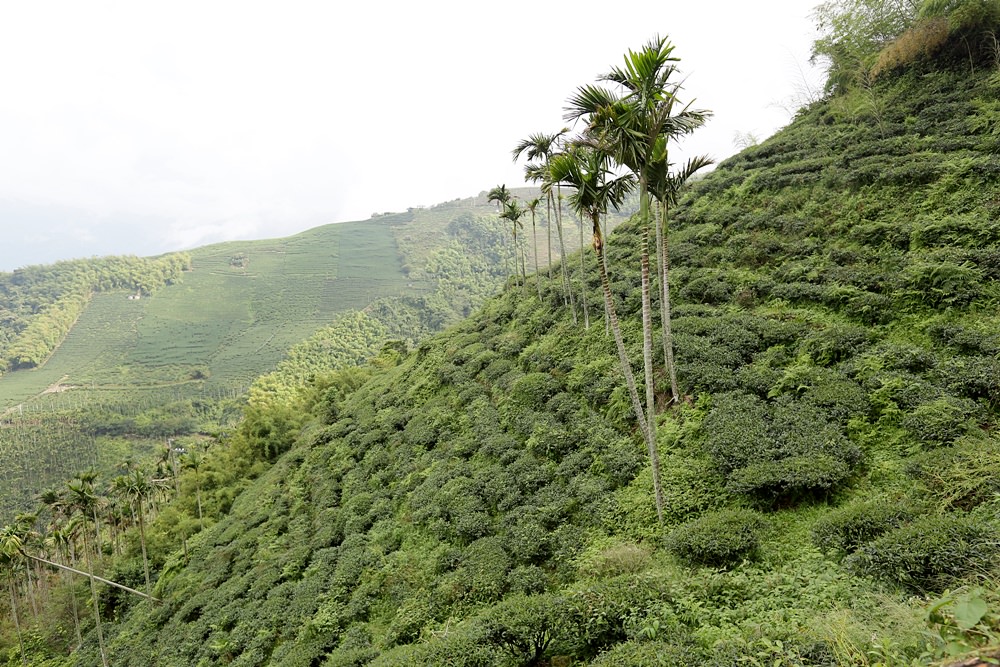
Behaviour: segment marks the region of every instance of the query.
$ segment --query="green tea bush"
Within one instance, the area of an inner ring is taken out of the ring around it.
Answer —
[[[947,321],[938,321],[932,323],[926,328],[926,332],[934,342],[954,349],[962,354],[992,356],[1000,354],[1000,333],[984,326],[974,327]]]
[[[741,392],[731,392],[714,397],[712,408],[702,424],[706,450],[726,477],[728,490],[753,496],[756,500],[769,504],[794,499],[816,492],[824,492],[847,479],[860,459],[860,450],[848,441],[842,430],[823,409],[790,395],[781,396],[771,403]]]
[[[937,505],[943,509],[960,509],[969,511],[1000,496],[1000,442],[994,439],[964,439],[957,442],[954,447],[936,449],[922,454],[909,462],[907,472],[919,482],[922,491]]]
[[[729,302],[733,295],[733,288],[726,280],[724,276],[710,275],[696,278],[686,283],[679,292],[679,296],[686,301],[705,304],[721,304]]]
[[[798,364],[787,368],[779,380],[772,385],[769,395],[773,399],[787,394],[789,400],[794,396],[798,401],[820,408],[831,420],[844,424],[852,417],[867,414],[870,408],[870,401],[864,388],[837,370],[810,365]]]
[[[917,407],[903,418],[902,424],[916,440],[930,447],[937,447],[951,444],[958,438],[972,431],[975,425],[970,419],[979,412],[978,406],[970,400],[946,396],[917,406]]]
[[[823,366],[829,366],[840,362],[863,351],[868,345],[872,334],[868,328],[845,324],[833,324],[805,339],[802,343],[802,350],[817,364]]]
[[[667,549],[680,559],[692,564],[716,567],[723,567],[735,564],[746,558],[752,558],[768,525],[763,517],[754,511],[742,510],[724,510],[707,514],[672,531],[667,538]]]
[[[939,591],[954,584],[957,579],[975,573],[985,573],[995,566],[995,559],[1000,550],[1000,536],[994,526],[967,516],[955,515],[927,516],[889,532],[862,546],[844,560],[845,566],[854,573],[898,584],[919,591]]]
[[[558,392],[560,388],[559,382],[550,374],[546,372],[531,372],[517,379],[512,385],[510,396],[513,400],[526,405],[540,407],[550,398]]]
[[[904,504],[883,499],[870,501],[855,502],[831,511],[816,521],[811,531],[813,543],[820,549],[829,552],[852,553],[864,544],[869,542],[889,531],[899,527],[913,518],[912,511]]]
[[[795,500],[804,495],[828,491],[848,477],[851,470],[850,466],[846,461],[820,453],[806,456],[792,456],[774,460],[756,462],[734,471],[730,474],[726,489],[734,493],[750,495],[767,505],[787,500]]]
[[[995,408],[1000,402],[1000,359],[979,355],[946,358],[932,376],[937,383],[944,386],[949,391],[970,399],[979,400]]]
[[[694,643],[680,643],[673,637],[671,641],[649,641],[633,640],[619,644],[601,654],[591,663],[592,667],[620,667],[626,665],[633,667],[680,667],[684,666],[713,664],[710,660],[710,656]]]
[[[510,596],[491,608],[479,618],[480,641],[497,652],[508,656],[517,664],[540,664],[545,655],[551,655],[551,650],[573,634],[570,628],[565,599],[551,593],[532,596]]]
[[[567,647],[578,657],[589,658],[617,643],[626,641],[639,619],[646,616],[651,605],[670,600],[673,581],[653,574],[628,574],[577,586],[566,594],[564,612],[572,638]]]

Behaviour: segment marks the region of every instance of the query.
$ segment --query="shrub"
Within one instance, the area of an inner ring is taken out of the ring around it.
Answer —
[[[638,641],[634,640],[617,645],[600,655],[591,665],[595,667],[619,667],[626,664],[632,667],[673,667],[685,665],[711,664],[708,656],[696,644],[659,641]]]
[[[946,396],[935,400],[921,404],[903,418],[902,424],[917,440],[926,445],[936,447],[950,444],[973,428],[970,420],[978,411],[978,406],[970,400]]]
[[[488,610],[481,618],[480,622],[482,643],[513,658],[519,664],[538,664],[548,652],[551,645],[568,636],[568,617],[565,599],[549,594],[532,596],[510,596]]]
[[[905,505],[885,500],[857,502],[833,510],[817,520],[812,529],[812,541],[820,550],[850,553],[872,540],[912,519],[912,513]]]
[[[733,291],[731,286],[726,281],[724,277],[711,275],[695,278],[686,284],[679,292],[679,296],[683,299],[691,302],[707,304],[718,304],[727,303],[732,297]]]
[[[525,375],[514,381],[511,388],[511,397],[516,401],[529,406],[540,406],[559,391],[559,383],[550,373],[533,372]]]
[[[707,514],[672,531],[667,538],[667,549],[679,558],[693,564],[721,567],[731,565],[754,555],[767,524],[761,515],[751,510],[724,510]]]
[[[849,570],[855,573],[898,584],[920,591],[937,591],[952,585],[956,579],[975,572],[984,572],[992,568],[1000,546],[996,529],[988,524],[965,516],[945,515],[941,516],[927,516],[889,532],[861,547],[844,561]]]
[[[844,324],[834,324],[812,335],[803,342],[803,349],[816,364],[823,366],[829,366],[853,356],[867,347],[871,333],[868,328]]]
[[[774,460],[757,462],[735,471],[730,475],[727,487],[731,492],[752,495],[765,502],[776,502],[783,499],[794,499],[803,494],[829,490],[847,478],[850,472],[850,467],[847,462],[834,457],[820,454],[807,456],[795,456]]]
[[[828,414],[820,408],[789,396],[780,396],[773,404],[740,392],[732,392],[716,397],[714,406],[702,424],[708,452],[726,477],[729,490],[754,496],[759,500],[771,503],[794,498],[817,491],[826,491],[847,478],[860,458],[859,449],[848,441],[841,428],[830,420]]]
[[[941,508],[971,510],[997,497],[1000,492],[1000,442],[994,440],[961,441],[954,447],[927,452],[911,463],[908,472],[922,483],[923,489]]]

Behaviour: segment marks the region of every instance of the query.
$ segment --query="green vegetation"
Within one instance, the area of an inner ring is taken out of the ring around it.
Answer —
[[[157,259],[113,258],[67,262],[48,267],[29,267],[1,277],[4,320],[13,323],[0,333],[11,338],[9,353],[26,350],[35,332],[48,332],[39,367],[7,373],[0,382],[0,514],[9,517],[32,506],[35,495],[89,465],[108,474],[126,455],[149,456],[168,438],[230,431],[238,420],[248,388],[254,400],[292,400],[306,380],[334,369],[366,363],[390,339],[409,344],[465,316],[502,282],[505,254],[504,227],[490,215],[487,203],[481,197],[375,218],[367,222],[330,225],[280,240],[223,243]]]
[[[632,180],[613,169],[599,137],[565,143],[544,160],[547,186],[575,181],[570,203],[589,217],[596,251],[564,262],[549,275],[520,276],[466,319],[427,339],[406,341],[400,321],[430,332],[439,312],[431,295],[417,311],[390,300],[336,323],[363,348],[388,335],[367,366],[323,368],[324,333],[302,345],[257,385],[241,422],[222,438],[183,443],[188,464],[169,469],[170,503],[160,502],[143,525],[126,515],[119,541],[82,479],[33,520],[14,521],[0,544],[0,573],[11,582],[11,621],[0,629],[6,661],[15,666],[25,652],[39,665],[130,665],[814,665],[914,665],[995,653],[1000,642],[1000,438],[1000,316],[996,135],[1000,104],[995,71],[957,59],[916,59],[804,109],[787,129],[725,161],[669,204],[668,254],[648,252],[649,207],[610,234],[603,226],[605,209]],[[75,516],[86,541],[73,543],[107,578],[136,589],[149,585],[159,604],[82,578],[55,586],[55,575],[28,567],[32,536]],[[677,401],[665,354],[648,340],[668,256]],[[605,303],[607,328],[580,323],[572,294]],[[424,254],[425,266],[461,266],[470,253],[452,249]],[[630,363],[641,356],[652,357],[652,402],[643,404],[648,382]],[[494,270],[510,276],[511,252],[492,254]],[[56,591],[32,608],[43,581]],[[961,34],[950,34],[944,49],[960,49]],[[478,235],[455,236],[475,249]]]

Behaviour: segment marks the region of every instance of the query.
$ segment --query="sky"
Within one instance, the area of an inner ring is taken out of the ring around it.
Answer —
[[[63,259],[111,254],[151,255],[226,240],[282,237],[316,226],[472,196],[503,182],[512,188],[523,183],[522,166],[511,162],[511,148],[530,133],[560,130],[566,98],[657,35],[670,37],[685,80],[683,99],[714,113],[711,121],[674,150],[677,159],[703,153],[720,160],[737,151],[738,135],[763,139],[790,121],[797,105],[821,87],[822,74],[808,63],[814,32],[811,0],[770,0],[766,3],[709,0],[681,3],[676,0],[451,2],[446,0],[342,2],[331,0],[159,0],[0,0],[0,271]]]

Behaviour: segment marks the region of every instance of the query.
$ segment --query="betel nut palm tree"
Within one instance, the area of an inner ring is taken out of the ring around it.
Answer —
[[[15,592],[14,581],[17,571],[23,563],[21,538],[14,527],[9,525],[0,530],[0,574],[7,582],[11,612],[14,623],[22,663],[26,667],[28,663],[24,645],[23,637],[17,605],[17,597]]]
[[[516,198],[512,198],[503,205],[503,210],[499,217],[511,223],[513,237],[515,269],[514,275],[516,284],[517,273],[518,233],[518,227],[523,227],[523,223],[520,220],[528,210],[523,208]],[[522,252],[522,279],[521,283],[522,295],[524,291],[524,284],[526,280],[523,257]]]
[[[569,100],[566,110],[567,120],[586,120],[585,139],[600,146],[635,175],[639,188],[641,236],[641,260],[643,299],[644,364],[648,410],[653,410],[652,333],[648,242],[651,217],[651,183],[655,175],[668,165],[669,142],[690,133],[705,123],[711,112],[691,109],[690,104],[677,109],[677,94],[681,85],[671,79],[677,74],[677,58],[672,55],[674,47],[665,37],[656,37],[638,51],[626,53],[624,66],[614,68],[599,80],[615,85],[616,91],[600,85],[583,85]],[[666,315],[669,289],[664,280],[665,262],[660,259],[661,319]],[[669,326],[663,329],[664,347],[673,350]],[[672,387],[673,401],[679,400],[675,383]],[[665,361],[669,368],[672,364],[672,352]],[[676,375],[670,367],[671,378]]]
[[[629,396],[640,432],[646,443],[651,463],[658,516],[662,522],[663,498],[659,472],[659,458],[655,443],[650,436],[649,420],[653,418],[643,407],[625,346],[604,259],[605,238],[600,218],[610,209],[619,205],[634,186],[635,179],[632,174],[618,175],[614,172],[611,156],[592,146],[580,145],[553,157],[550,166],[552,178],[574,189],[568,200],[571,208],[592,222],[592,244],[596,254],[606,311]]]
[[[498,204],[498,215],[503,216],[504,208],[511,198],[511,194],[504,183],[491,189],[487,194],[487,202]],[[516,275],[516,247],[514,256],[515,266],[515,271],[510,275]]]
[[[570,306],[574,324],[577,320],[575,301],[571,287],[565,261],[566,253],[562,224],[562,217],[560,184],[548,177],[548,166],[552,158],[561,148],[564,136],[569,132],[568,128],[564,128],[558,132],[548,134],[544,133],[535,133],[518,143],[512,151],[514,162],[523,155],[529,160],[525,170],[526,179],[535,182],[540,182],[542,193],[546,196],[547,206],[547,221],[555,220],[560,252],[560,270],[563,286],[564,302]],[[549,222],[549,276],[551,280],[552,254],[551,227]]]

